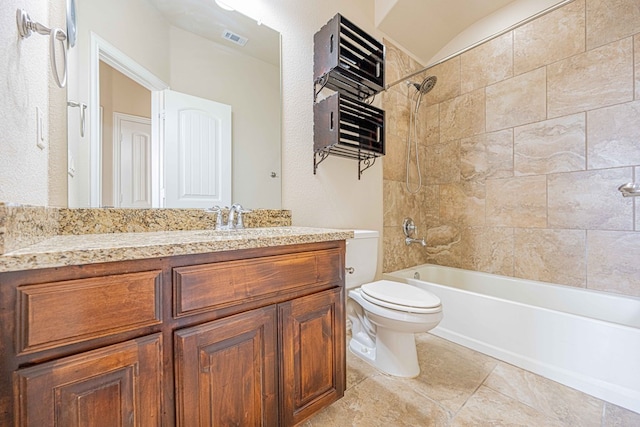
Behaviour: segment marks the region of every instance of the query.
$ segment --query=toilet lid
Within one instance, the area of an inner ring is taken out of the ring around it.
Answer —
[[[439,308],[441,304],[440,300],[436,295],[415,286],[403,283],[384,280],[361,285],[362,296],[370,302],[394,309],[423,312],[432,311],[427,309]]]

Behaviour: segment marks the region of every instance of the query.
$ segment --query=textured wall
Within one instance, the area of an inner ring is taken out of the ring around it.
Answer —
[[[19,39],[16,23],[16,10],[23,7],[34,20],[50,26],[48,1],[40,0],[20,1],[16,0],[0,1],[0,72],[0,200],[18,203],[46,205],[48,201],[48,168],[49,146],[42,149],[36,147],[36,108],[40,109],[45,136],[49,127],[49,110],[48,106],[49,92],[49,38],[35,34],[26,39]]]
[[[361,228],[382,230],[382,168],[379,161],[364,173],[360,181],[357,176],[358,165],[354,160],[330,157],[321,164],[316,175],[313,174],[313,35],[338,11],[364,30],[376,35],[373,25],[374,4],[371,0],[343,1],[339,0],[321,1],[261,0],[233,1],[234,6],[247,15],[262,21],[282,34],[283,129],[282,158],[282,208],[292,210],[293,224],[304,226],[323,226],[341,228]]]
[[[384,95],[383,103],[388,115],[388,152],[384,166],[384,272],[427,262],[480,271],[640,296],[639,270],[640,237],[640,201],[622,197],[616,187],[640,177],[640,9],[637,0],[578,0],[430,69],[414,80],[433,74],[439,78],[435,89],[424,97],[420,111],[419,150],[424,186],[417,195],[410,195],[404,187],[407,137],[411,90],[400,84]],[[420,67],[388,42],[388,74],[401,75]],[[405,247],[400,225],[404,216],[412,216],[428,243],[426,250],[416,245]],[[414,184],[417,180],[415,170],[411,171]]]

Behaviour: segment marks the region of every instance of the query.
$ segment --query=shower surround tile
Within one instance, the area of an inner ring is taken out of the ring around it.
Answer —
[[[422,250],[427,254],[427,262],[441,265],[445,265],[459,268],[462,264],[463,251],[464,249],[461,245],[461,240],[462,234],[460,228],[454,224],[440,224],[427,229],[425,239],[428,246]]]
[[[430,105],[424,105],[422,102],[417,116],[418,120],[417,125],[417,136],[419,144],[428,145],[434,145],[440,143],[440,126],[439,119],[440,104]]]
[[[502,227],[469,227],[461,230],[461,237],[460,250],[462,253],[460,263],[460,268],[500,275],[513,276],[514,272],[514,238],[513,229]]]
[[[640,6],[636,0],[586,0],[587,32],[587,48],[590,49],[630,36],[638,32],[640,25]]]
[[[418,244],[412,244],[407,246],[405,243],[405,237],[401,226],[385,226],[383,230],[384,253],[383,256],[383,271],[394,271],[429,262],[428,256],[429,256],[427,249]],[[427,228],[419,225],[417,234],[420,238],[423,236],[427,238]]]
[[[427,226],[435,224],[438,219],[438,207],[439,203],[437,186],[423,185],[419,191],[415,194],[409,193],[406,189],[406,183],[403,181],[386,181],[383,183],[384,221],[385,225],[401,228],[403,223],[404,218],[409,217],[413,218],[417,226],[426,231]]]
[[[640,297],[640,288],[638,284],[637,260],[640,259],[640,232],[601,231],[589,230],[587,234],[587,288]]]
[[[394,135],[406,141],[408,134],[408,129],[410,109],[410,99],[399,91],[393,88],[383,93],[383,101],[385,112],[385,119],[386,127],[385,131],[387,135]]]
[[[627,38],[546,66],[547,72],[548,117],[551,118],[590,110],[633,100],[634,92],[633,84],[634,80],[632,38]]]
[[[506,79],[513,76],[513,35],[511,31],[505,34],[462,54],[461,59],[460,73],[461,77],[461,93],[466,93]]]
[[[584,0],[580,0],[571,3],[522,26],[513,30],[514,62],[513,67],[515,76],[566,58],[585,51],[585,5]]]
[[[455,57],[450,60],[433,67],[421,74],[413,78],[413,81],[420,82],[428,76],[436,76],[438,80],[436,86],[428,93],[424,95],[423,100],[428,106],[450,100],[460,95],[460,57]]]
[[[514,257],[515,261],[514,276],[534,280],[578,287],[586,287],[586,261],[585,257],[586,245],[586,231],[580,230],[516,229],[514,237]]]
[[[462,226],[485,226],[485,187],[484,183],[470,182],[459,182],[461,183],[445,184],[440,186],[440,217],[442,221],[456,223]]]
[[[460,148],[461,154],[460,163],[461,161],[461,179],[465,181],[483,181],[488,178],[500,178],[513,176],[513,129],[509,129],[501,131],[493,132],[462,139]]]
[[[432,184],[440,184],[456,182],[460,181],[460,140],[454,140],[446,143],[424,147],[424,152],[422,156],[423,162],[423,166],[422,170],[423,176],[423,181]]]
[[[530,176],[526,177],[519,177],[487,180],[486,195],[486,225],[495,226],[537,228],[543,228],[547,226],[547,192],[545,176]]]
[[[528,234],[519,229],[518,250],[540,244],[555,234],[602,230],[640,232],[640,198],[623,198],[616,189],[626,182],[640,182],[640,137],[634,134],[640,126],[640,33],[638,0],[574,0],[513,30],[513,65],[500,70],[493,68],[494,62],[502,62],[508,53],[498,41],[491,40],[421,73],[415,81],[434,74],[439,80],[433,91],[423,97],[419,115],[419,140],[422,169],[429,185],[443,187],[442,195],[449,200],[441,206],[436,199],[438,213],[422,220],[429,229],[422,229],[428,242],[427,248],[404,248],[401,236],[383,251],[394,259],[385,265],[409,266],[426,262],[509,275],[514,275],[514,228],[545,231]],[[554,259],[547,264],[548,269],[542,277],[539,271],[519,264],[520,273],[528,279],[558,277],[557,281],[576,285],[582,280],[574,267],[587,265],[587,252],[570,237],[565,243],[554,241],[554,245],[576,263],[568,270]],[[469,218],[478,200],[466,198],[461,182],[485,184],[485,225],[468,226],[463,221],[479,225],[479,218]],[[385,172],[384,178],[404,181],[405,167],[403,162],[400,171]],[[484,106],[471,105],[469,96],[484,91]],[[640,293],[640,283],[635,283],[617,291],[635,295]],[[476,64],[478,75],[470,75],[471,59],[484,56],[485,64]],[[552,251],[541,249],[541,255],[530,249],[538,261],[550,256]],[[483,245],[482,238],[500,240],[494,245]],[[488,82],[471,92],[463,93],[482,81]],[[514,75],[498,82],[489,81],[509,74]]]
[[[539,69],[517,76],[493,85],[486,87],[486,131],[493,131],[535,122],[546,118],[546,71],[544,67]]]
[[[440,109],[440,138],[442,143],[458,139],[480,134],[485,132],[485,92],[482,88],[475,91],[464,94],[448,101],[442,103]]]
[[[608,168],[624,166],[631,166],[640,164],[640,136],[638,132],[640,125],[640,101],[617,105],[587,112],[588,169]]]
[[[387,132],[385,141],[386,147],[385,152],[386,152],[385,156],[381,158],[383,165],[383,173],[385,180],[400,181],[404,181],[406,172],[406,138],[402,138],[393,133]]]
[[[604,403],[600,400],[576,390],[570,389],[558,383],[505,363],[499,363],[484,383],[487,387],[533,408],[545,415],[559,420],[565,425],[588,427],[600,427]]]
[[[388,40],[384,39],[383,42],[385,46],[385,79],[387,84],[391,84],[416,71],[424,67]],[[394,89],[399,91],[405,96],[409,94],[407,85],[400,83],[393,87]]]
[[[632,180],[632,168],[619,168],[548,175],[548,219],[550,228],[601,230],[633,230],[633,198],[623,198],[617,190],[618,186]]]
[[[515,175],[535,175],[582,170],[586,169],[585,143],[586,145],[585,114],[581,113],[544,121],[514,128],[514,169]]]

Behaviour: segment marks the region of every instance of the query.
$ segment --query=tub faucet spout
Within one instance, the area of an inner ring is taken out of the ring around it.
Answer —
[[[408,237],[406,237],[405,239],[405,243],[407,246],[411,244],[412,243],[418,243],[422,245],[424,248],[426,245],[426,243],[424,239],[425,238],[419,239]]]

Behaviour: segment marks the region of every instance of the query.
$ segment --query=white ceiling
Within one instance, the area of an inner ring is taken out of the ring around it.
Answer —
[[[564,0],[372,0],[375,4],[376,26],[394,42],[398,44],[422,64],[426,65],[441,57],[442,49],[446,46],[455,52],[473,43],[507,28]],[[160,11],[171,24],[246,54],[279,66],[280,52],[280,35],[275,31],[238,12],[223,11],[213,0],[147,0]],[[249,39],[245,47],[240,47],[220,36],[226,29]],[[474,26],[483,28],[469,37],[469,28]]]
[[[278,32],[264,25],[260,25],[254,20],[238,12],[222,10],[213,0],[148,0],[165,18],[168,22],[177,27],[208,39],[214,42],[278,66],[280,65],[280,36]],[[225,30],[229,30],[243,37],[248,38],[246,45],[241,47],[223,38],[222,35]]]

